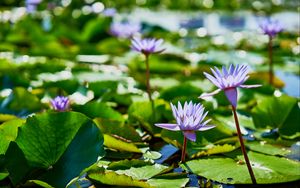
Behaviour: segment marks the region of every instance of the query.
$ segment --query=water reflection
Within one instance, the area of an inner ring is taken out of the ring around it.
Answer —
[[[161,164],[162,163],[175,153],[178,151],[178,148],[170,144],[166,144],[168,145],[164,145],[159,152],[162,154],[161,158],[160,158],[154,161],[159,164]]]
[[[236,31],[247,30],[252,31],[254,30],[259,31],[258,22],[262,17],[260,17],[249,11],[236,11],[232,14],[224,12],[213,13],[213,12],[208,13],[198,12],[178,12],[165,10],[161,11],[151,11],[148,9],[144,9],[138,8],[134,10],[130,15],[124,14],[122,16],[134,21],[139,22],[147,23],[151,25],[158,26],[170,31],[178,31],[182,28],[191,29],[196,29],[202,27],[206,28],[209,35],[215,35],[224,34],[230,31]],[[284,24],[285,31],[297,33],[299,29],[300,25],[297,12],[280,12],[272,15],[272,16]]]
[[[299,141],[297,142],[296,143],[292,145],[290,149],[291,149],[291,153],[287,155],[288,158],[300,161],[300,143]]]
[[[280,71],[276,71],[276,76],[280,78],[285,83],[285,87],[283,89],[284,92],[291,96],[296,97],[300,97],[300,77],[297,75],[291,73]]]

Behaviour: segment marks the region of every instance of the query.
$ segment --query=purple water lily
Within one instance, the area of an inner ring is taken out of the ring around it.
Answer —
[[[66,111],[69,107],[69,98],[67,97],[62,96],[58,96],[56,97],[52,100],[51,101],[52,108],[57,111]]]
[[[277,34],[283,30],[283,27],[281,23],[277,20],[272,19],[268,18],[267,18],[263,20],[259,23],[259,26],[263,32],[265,34],[269,36],[269,37],[273,37]]]
[[[113,17],[117,12],[118,11],[114,8],[106,8],[102,13],[104,16],[109,17]]]
[[[262,30],[264,34],[268,35],[269,39],[268,46],[269,67],[269,83],[272,84],[273,84],[274,77],[273,64],[273,49],[272,51],[273,45],[273,40],[272,40],[276,35],[277,34],[283,30],[283,27],[281,23],[277,20],[276,20],[268,18],[263,20],[259,23],[259,25]]]
[[[150,54],[159,53],[160,53],[165,50],[161,46],[163,42],[163,39],[145,38],[144,39],[138,38],[133,38],[131,41],[131,48],[136,51],[141,53],[144,54],[145,58],[146,68],[146,80],[147,92],[150,103],[151,102],[153,117],[154,120],[155,118],[155,107],[154,102],[151,96],[150,76],[149,59]]]
[[[142,39],[138,38],[133,38],[131,41],[131,48],[136,51],[145,54],[146,56],[150,54],[156,53],[160,53],[164,51],[165,49],[161,46],[164,41],[163,39],[147,38]]]
[[[193,104],[191,100],[188,104],[186,101],[183,107],[182,106],[180,102],[178,102],[178,106],[176,109],[176,106],[171,103],[171,106],[174,118],[176,119],[176,124],[165,123],[161,123],[155,124],[157,126],[168,130],[175,131],[182,131],[184,136],[184,140],[182,149],[181,162],[185,162],[186,149],[187,139],[194,142],[196,141],[196,135],[195,131],[203,131],[211,129],[215,127],[211,125],[207,125],[208,123],[211,119],[204,121],[204,119],[206,116],[208,112],[204,113],[204,109],[203,105],[199,104]]]
[[[176,109],[176,106],[171,103],[171,106],[174,118],[175,118],[177,123],[175,124],[164,123],[154,124],[157,126],[168,130],[175,131],[183,131],[184,136],[191,141],[195,142],[196,140],[196,135],[195,131],[203,131],[208,130],[215,127],[216,126],[207,126],[207,123],[212,119],[209,119],[204,122],[203,121],[206,116],[208,112],[204,113],[204,109],[203,105],[199,104],[193,104],[191,100],[188,104],[186,101],[183,107],[182,106],[180,102],[178,102],[178,106]]]
[[[256,179],[251,166],[246,150],[243,140],[242,135],[240,128],[236,110],[237,100],[237,87],[248,88],[258,87],[262,85],[244,85],[244,83],[248,78],[249,66],[247,65],[242,65],[240,66],[238,65],[235,67],[231,64],[228,70],[227,70],[225,66],[222,67],[222,71],[215,67],[215,69],[211,69],[212,72],[214,76],[211,75],[205,72],[204,73],[205,76],[215,85],[220,88],[211,93],[205,93],[200,96],[200,98],[203,98],[214,95],[221,91],[222,90],[224,90],[226,96],[229,101],[230,101],[235,122],[237,132],[242,151],[248,170],[250,176],[253,184],[256,184]]]
[[[128,22],[115,22],[111,24],[110,29],[110,33],[114,36],[121,38],[130,38],[134,36],[136,34],[140,32],[141,28],[140,24]]]
[[[203,93],[199,98],[203,99],[207,97],[212,96],[218,93],[223,89],[227,98],[234,107],[238,106],[237,105],[237,87],[246,88],[253,88],[262,86],[260,85],[244,85],[244,82],[250,77],[248,76],[249,70],[249,66],[247,65],[240,65],[242,66],[237,65],[235,68],[233,64],[231,64],[228,70],[227,70],[225,66],[222,67],[222,71],[215,67],[215,69],[211,69],[213,76],[205,72],[204,73],[207,79],[208,79],[215,85],[220,89],[218,89],[210,93]]]
[[[37,5],[41,3],[42,0],[26,0],[25,3],[27,12],[30,13],[32,13],[36,11],[36,9]]]

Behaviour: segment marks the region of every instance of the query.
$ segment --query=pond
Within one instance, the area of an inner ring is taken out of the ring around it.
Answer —
[[[27,0],[23,2],[4,0],[0,5],[0,187],[136,187],[288,187],[297,188],[300,182],[300,60],[299,11],[295,9],[297,1],[230,1],[230,3],[216,0],[190,1],[132,1],[63,0],[53,1]]]

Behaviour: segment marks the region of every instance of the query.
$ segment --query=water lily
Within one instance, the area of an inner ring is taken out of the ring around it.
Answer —
[[[119,38],[130,38],[134,36],[136,34],[140,32],[141,28],[140,24],[136,23],[128,22],[113,22],[110,27],[110,33],[114,36],[115,36]]]
[[[149,59],[150,54],[159,53],[163,52],[166,49],[162,48],[163,39],[147,38],[142,39],[140,38],[133,38],[131,41],[131,47],[133,50],[141,53],[144,54],[145,58],[146,68],[146,81],[147,91],[148,97],[151,103],[152,107],[153,120],[154,118],[155,120],[155,111],[154,102],[151,96],[150,76]]]
[[[107,17],[113,17],[117,12],[118,11],[114,8],[105,8],[107,9],[103,10],[102,14]]]
[[[58,96],[56,97],[50,101],[53,109],[57,111],[66,111],[69,107],[69,98],[64,96]]]
[[[215,85],[220,88],[211,93],[205,93],[200,96],[200,98],[205,98],[216,94],[222,90],[224,91],[227,98],[231,104],[234,117],[234,119],[239,140],[241,147],[242,152],[248,169],[249,174],[251,178],[253,184],[256,184],[256,179],[251,166],[246,150],[243,140],[242,135],[240,128],[236,110],[237,100],[237,87],[245,88],[249,88],[258,87],[262,85],[244,85],[244,83],[248,78],[249,66],[245,65],[241,65],[241,66],[238,65],[235,67],[231,64],[228,70],[227,70],[225,66],[222,67],[222,71],[215,67],[215,69],[211,69],[213,76],[205,72],[204,73],[205,76]]]
[[[244,85],[244,82],[250,77],[248,76],[249,70],[249,66],[247,65],[240,65],[242,66],[237,65],[235,68],[233,64],[231,64],[228,71],[224,65],[221,70],[219,70],[216,66],[213,70],[211,67],[211,70],[213,74],[213,76],[205,72],[204,73],[207,79],[208,79],[215,85],[220,89],[218,89],[210,93],[204,93],[198,98],[202,98],[204,99],[207,97],[212,96],[218,93],[222,90],[224,91],[227,98],[231,104],[235,107],[237,106],[237,89],[238,87],[245,88],[253,88],[262,86],[260,85]]]
[[[43,1],[41,0],[26,0],[25,3],[27,12],[30,13],[32,13],[36,11],[36,9],[37,5],[41,3]]]
[[[215,127],[215,126],[210,125],[206,125],[210,122],[211,119],[204,121],[205,117],[207,116],[208,112],[205,112],[205,108],[200,104],[193,104],[191,100],[188,104],[186,101],[183,107],[182,106],[180,102],[178,102],[178,106],[176,109],[176,106],[171,103],[171,106],[174,118],[176,119],[176,123],[175,124],[169,123],[160,123],[154,124],[157,126],[168,130],[175,131],[182,131],[184,136],[184,141],[182,153],[182,157],[181,161],[184,162],[185,158],[186,140],[187,139],[194,142],[196,141],[196,132],[194,131],[203,131],[211,129]]]
[[[155,53],[160,53],[164,51],[166,49],[162,48],[162,44],[164,41],[163,39],[147,38],[142,39],[138,38],[133,38],[131,42],[132,45],[131,46],[132,49],[138,52],[140,52],[146,55],[152,54]]]
[[[272,19],[268,18],[263,20],[259,23],[259,25],[262,30],[264,34],[268,35],[269,39],[268,44],[268,48],[269,66],[269,83],[272,84],[273,84],[274,71],[273,70],[273,39],[277,34],[283,30],[283,27],[279,21]]]
[[[263,32],[265,34],[271,37],[273,37],[277,35],[277,34],[283,30],[283,26],[282,25],[279,21],[274,19],[267,18],[265,19],[261,21],[260,20],[259,26]]]

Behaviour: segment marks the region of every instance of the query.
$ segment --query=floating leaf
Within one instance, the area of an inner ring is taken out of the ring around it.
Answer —
[[[55,187],[64,187],[70,180],[79,175],[82,170],[95,162],[99,155],[103,155],[103,138],[100,131],[92,121],[82,114],[75,112],[62,112],[60,113],[45,113],[28,118],[25,124],[19,128],[19,132],[16,141],[17,145],[13,145],[11,149],[9,148],[5,156],[6,162],[14,183],[18,183],[22,180],[34,170],[41,169],[41,174],[31,174],[31,179],[39,179],[46,182]]]
[[[31,186],[38,185],[39,187],[48,188],[55,188],[45,182],[38,180],[29,180],[24,184],[27,186]]]
[[[152,163],[148,161],[145,161],[136,159],[132,159],[130,160],[126,159],[124,160],[112,162],[108,165],[107,169],[110,170],[123,170],[130,169],[132,167],[142,167],[146,165],[151,165]]]
[[[256,142],[246,142],[246,145],[250,150],[266,154],[271,155],[276,155],[285,156],[291,153],[291,152],[292,151],[287,148],[273,145],[269,144],[264,141],[259,141],[261,142],[254,141]]]
[[[177,177],[173,177],[169,179],[163,178],[154,178],[147,181],[151,186],[156,187],[162,188],[179,187],[185,187],[188,182],[189,182],[189,178]]]
[[[181,165],[181,167],[191,172],[212,180],[227,184],[250,184],[252,183],[245,163],[239,163],[236,159],[220,157],[213,157],[215,158],[210,158],[193,160]],[[266,155],[253,152],[248,152],[248,156],[249,156],[256,179],[258,184],[281,183],[293,181],[300,180],[300,162],[289,160],[289,159]],[[243,156],[238,156],[238,159],[243,160]]]
[[[299,136],[300,136],[300,129],[296,122],[300,120],[299,113],[300,115],[300,109],[297,103],[297,99],[290,97],[286,95],[282,95],[281,97],[268,97],[258,102],[257,106],[253,108],[252,113],[253,120],[257,128],[279,128],[279,132],[281,135],[293,138]]]
[[[117,174],[116,172],[112,171],[104,171],[104,169],[102,169],[95,172],[88,173],[88,178],[92,181],[94,181],[101,184],[117,186],[126,186],[141,187],[146,188],[151,187],[148,183],[141,180],[136,180],[131,177],[130,176]]]
[[[202,90],[188,83],[184,83],[179,85],[178,86],[172,87],[162,91],[160,97],[167,101],[172,101],[173,99],[177,99],[181,97],[185,97],[188,96],[190,100],[193,99],[197,99],[202,92]]]
[[[0,122],[4,122],[14,119],[19,118],[17,116],[9,114],[0,114]]]
[[[102,133],[113,136],[117,138],[118,137],[121,139],[126,139],[129,141],[138,142],[142,141],[141,138],[134,128],[123,121],[111,120],[112,119],[95,118],[94,120],[100,129],[101,129]]]
[[[155,160],[161,158],[162,154],[158,153],[160,152],[152,151],[146,151],[143,155],[144,158],[147,159]]]
[[[133,178],[134,179],[143,180],[147,180],[151,178],[156,175],[161,173],[168,169],[169,167],[163,165],[157,164],[153,164],[155,165],[146,165],[139,167],[132,167],[129,169],[124,170],[120,170],[114,171],[118,174],[124,174]]]
[[[202,151],[199,152],[191,156],[193,158],[203,156],[207,156],[215,154],[225,153],[230,152],[236,149],[236,147],[232,145],[226,144],[222,145],[217,145],[213,146],[210,148],[206,150]]]
[[[0,181],[4,179],[9,176],[9,173],[5,172],[0,172]]]
[[[42,105],[39,98],[38,98],[34,95],[28,91],[24,88],[19,87],[15,87],[11,95],[12,97],[10,103],[8,104],[8,108],[15,111],[27,110],[31,112],[40,110],[42,106]]]
[[[131,105],[128,110],[129,120],[130,123],[136,122],[136,121],[141,125],[148,131],[153,134],[155,134],[160,132],[160,128],[154,126],[154,122],[155,123],[159,121],[156,121],[162,118],[162,115],[166,107],[166,105],[170,105],[165,102],[166,101],[161,100],[157,100],[156,102],[155,100],[155,106],[156,112],[155,116],[156,120],[153,119],[151,103],[149,102],[136,102]]]
[[[22,125],[24,122],[24,120],[20,119],[16,119],[14,120],[8,121],[0,125],[0,155],[5,154],[6,151],[11,141],[13,141],[16,139],[18,131],[18,127]]]
[[[74,111],[77,111],[82,113],[93,119],[96,118],[110,119],[113,120],[124,121],[124,119],[121,114],[105,104],[106,103],[96,102],[90,102],[84,105],[74,105],[73,108]]]
[[[105,134],[104,135],[104,144],[106,147],[120,151],[124,151],[138,153],[142,153],[141,151],[135,144],[126,142],[122,140],[116,138],[112,136]]]

